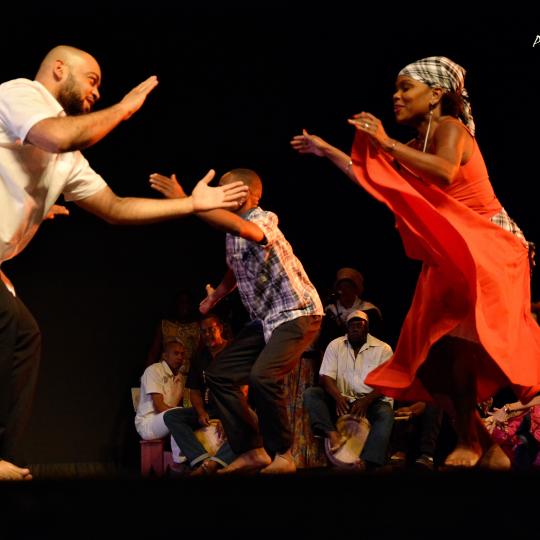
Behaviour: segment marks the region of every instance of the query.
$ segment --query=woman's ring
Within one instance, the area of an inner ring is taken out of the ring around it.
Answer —
[[[365,128],[368,128],[369,127],[369,123],[365,122],[367,123],[364,123]]]

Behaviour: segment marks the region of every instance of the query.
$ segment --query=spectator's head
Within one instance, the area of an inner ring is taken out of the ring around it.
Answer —
[[[211,351],[222,347],[225,342],[223,335],[223,325],[219,317],[214,314],[209,314],[202,319],[200,323],[200,332],[204,345],[210,349]]]
[[[164,346],[163,358],[170,368],[172,372],[176,374],[183,365],[186,357],[186,350],[184,345],[177,337],[166,342]]]
[[[356,346],[365,344],[369,328],[368,317],[364,311],[356,310],[349,314],[346,320],[347,332],[347,337],[350,343]]]
[[[345,267],[338,270],[334,284],[334,290],[343,305],[352,305],[356,297],[361,298],[364,291],[363,281],[364,282],[362,274],[356,269],[348,267]]]

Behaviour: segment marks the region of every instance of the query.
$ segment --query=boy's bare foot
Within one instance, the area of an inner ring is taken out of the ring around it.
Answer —
[[[444,467],[457,467],[470,468],[475,466],[478,462],[482,455],[482,451],[480,446],[466,446],[460,444],[448,455],[444,463]]]
[[[498,444],[494,444],[488,448],[488,449],[483,455],[478,464],[479,467],[485,468],[493,470],[511,470],[511,463],[510,459],[507,455]]]
[[[288,474],[296,472],[296,467],[291,453],[288,451],[283,454],[276,454],[271,464],[261,470],[261,474]]]
[[[16,481],[21,480],[31,480],[32,476],[29,469],[25,468],[21,468],[9,462],[4,460],[0,460],[0,481],[5,480],[12,480]]]
[[[272,461],[267,452],[262,448],[257,448],[242,454],[226,467],[219,470],[218,474],[240,473],[253,471],[261,469],[269,465]]]

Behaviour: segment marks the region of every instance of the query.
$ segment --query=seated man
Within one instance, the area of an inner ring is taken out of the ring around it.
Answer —
[[[169,435],[169,430],[163,420],[165,412],[178,407],[182,400],[184,387],[184,377],[181,369],[185,360],[186,350],[182,342],[175,337],[164,345],[163,361],[152,364],[146,368],[141,379],[140,398],[135,419],[135,428],[143,440],[159,439]],[[172,440],[173,461],[180,462],[178,449],[174,447]]]
[[[195,429],[210,425],[210,419],[217,418],[212,396],[206,384],[205,371],[229,343],[223,337],[223,326],[219,318],[211,314],[204,317],[200,323],[200,333],[205,346],[193,359],[185,385],[190,389],[190,396],[193,407],[169,410],[164,416],[164,420],[174,439],[194,470],[192,475],[205,474],[214,474],[221,466],[225,467],[236,457],[228,442],[224,443],[212,458],[195,435]]]
[[[321,387],[310,387],[304,394],[304,403],[309,415],[313,433],[324,433],[329,439],[331,451],[336,452],[344,442],[336,428],[336,420],[338,416],[349,414],[367,417],[371,424],[371,429],[358,462],[358,468],[370,470],[385,465],[394,418],[391,399],[382,395],[366,385],[364,381],[370,372],[390,358],[392,354],[391,346],[368,334],[368,317],[365,312],[359,310],[351,312],[346,320],[347,334],[331,341],[326,349],[319,372]]]
[[[434,458],[443,415],[443,410],[432,403],[419,402],[399,402],[395,411],[395,417],[397,421],[394,425],[391,444],[393,453],[391,459],[392,465],[404,465],[412,462],[416,466],[432,470],[434,466]]]

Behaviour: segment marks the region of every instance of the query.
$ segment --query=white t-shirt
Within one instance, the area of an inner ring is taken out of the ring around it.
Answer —
[[[325,351],[319,373],[334,379],[341,394],[353,400],[364,394],[369,393],[374,389],[364,383],[369,373],[389,359],[393,353],[392,348],[384,342],[368,334],[366,342],[360,349],[355,358],[354,351],[349,342],[347,336],[340,337],[330,342]],[[394,402],[391,398],[385,397],[386,402]]]
[[[95,194],[106,186],[106,182],[90,167],[88,162],[79,151],[60,153],[51,153],[40,149],[30,144],[22,144],[31,128],[43,119],[65,115],[61,105],[41,83],[24,79],[16,79],[0,85],[0,263],[15,256],[28,244],[42,221],[61,194],[69,201],[79,200]]]
[[[182,375],[174,376],[168,364],[164,361],[148,365],[141,378],[140,398],[137,410],[135,421],[136,426],[144,423],[147,419],[156,415],[151,393],[163,394],[164,403],[171,407],[176,407],[179,403],[179,397],[181,397],[184,383],[184,379]]]

